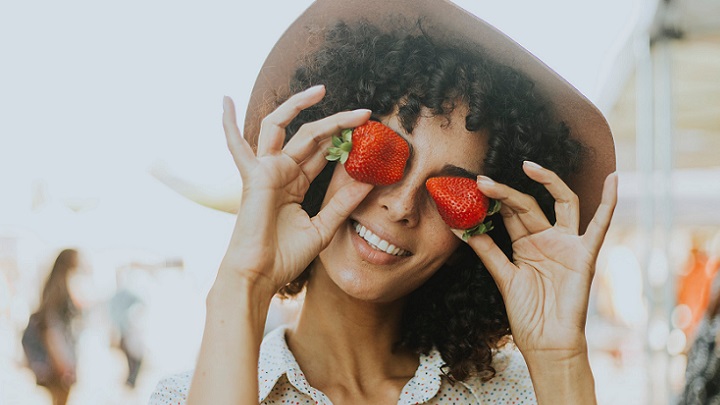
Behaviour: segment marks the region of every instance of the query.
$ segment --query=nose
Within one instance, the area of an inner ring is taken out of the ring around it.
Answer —
[[[375,189],[380,193],[378,201],[382,208],[387,214],[389,219],[394,222],[397,222],[407,227],[414,227],[418,223],[420,216],[420,207],[424,183],[418,179],[414,180],[407,176],[399,182],[388,186],[377,188]]]

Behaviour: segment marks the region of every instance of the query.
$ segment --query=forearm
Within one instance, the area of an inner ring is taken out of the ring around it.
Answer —
[[[272,295],[243,279],[219,278],[207,296],[207,313],[204,332],[200,350],[188,397],[187,405],[202,404],[249,404],[258,402],[258,356],[266,319]]]
[[[525,356],[539,405],[596,405],[595,383],[588,357],[587,348],[570,353],[556,352],[550,352]]]

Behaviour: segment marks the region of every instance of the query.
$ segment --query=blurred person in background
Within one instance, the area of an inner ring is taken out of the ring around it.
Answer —
[[[77,337],[76,322],[81,313],[68,288],[68,282],[81,265],[80,253],[74,249],[64,249],[57,257],[43,288],[39,308],[31,316],[22,338],[22,344],[30,369],[35,373],[37,384],[46,387],[50,392],[54,405],[66,404],[72,387],[76,380],[76,341]]]
[[[146,344],[143,332],[143,323],[146,316],[147,298],[148,292],[146,291],[147,277],[153,276],[155,272],[170,269],[184,269],[183,258],[171,257],[158,262],[137,260],[120,266],[115,270],[116,280],[116,290],[107,303],[108,312],[110,317],[113,337],[113,346],[119,349],[123,354],[127,363],[127,376],[124,384],[130,389],[134,389],[145,357]]]
[[[679,405],[705,405],[720,404],[720,280],[717,275],[720,264],[720,231],[718,231],[710,242],[707,251],[707,258],[704,262],[703,274],[711,274],[715,275],[712,287],[707,289],[711,292],[710,303],[704,316],[697,327],[689,352],[685,378],[686,378],[684,390],[680,396]]]
[[[116,337],[114,344],[121,350],[127,361],[128,371],[125,383],[128,388],[134,388],[143,361],[145,344],[144,345],[143,336],[138,329],[138,324],[145,306],[143,298],[131,288],[127,286],[127,282],[123,281],[126,276],[125,271],[118,271],[118,288],[108,303],[110,316]]]

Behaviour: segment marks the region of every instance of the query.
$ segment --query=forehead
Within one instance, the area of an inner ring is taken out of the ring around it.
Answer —
[[[470,132],[465,127],[465,110],[458,108],[448,115],[444,116],[435,116],[423,109],[411,133],[404,130],[396,113],[383,120],[387,125],[407,139],[411,145],[413,154],[422,159],[435,161],[450,165],[454,165],[475,173],[482,173],[483,162],[488,149],[488,135],[485,131]]]

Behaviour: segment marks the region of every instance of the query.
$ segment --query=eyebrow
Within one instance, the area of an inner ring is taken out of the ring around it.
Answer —
[[[461,167],[449,164],[445,164],[439,172],[444,176],[464,177],[469,178],[475,180],[480,175],[477,173],[475,173]]]

